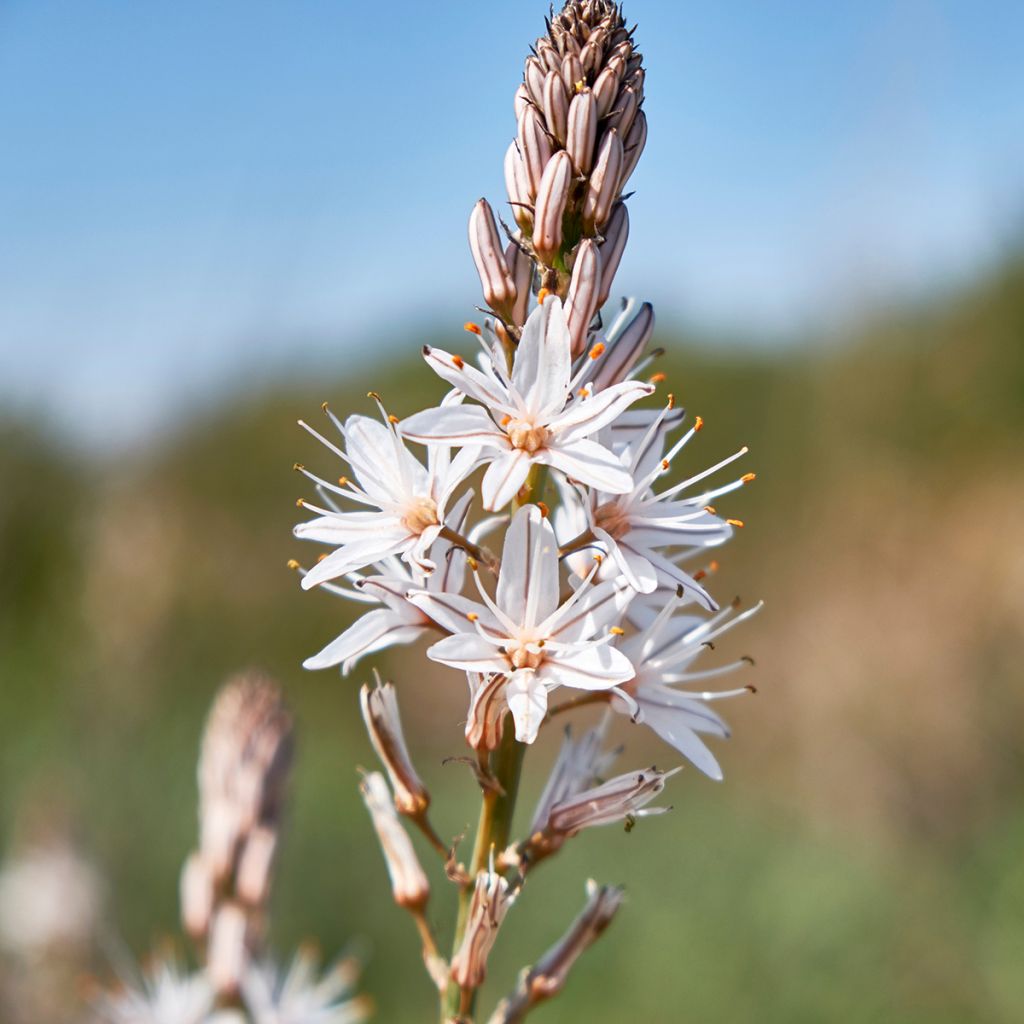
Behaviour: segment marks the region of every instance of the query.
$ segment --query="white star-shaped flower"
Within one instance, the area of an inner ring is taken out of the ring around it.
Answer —
[[[493,352],[483,371],[470,365],[461,357],[435,348],[425,347],[424,356],[433,369],[462,394],[482,405],[444,405],[417,413],[401,422],[402,435],[428,445],[475,446],[494,452],[482,482],[483,505],[492,512],[508,505],[525,482],[532,464],[547,464],[583,484],[612,494],[631,491],[633,478],[617,457],[605,446],[590,438],[638,399],[653,392],[653,385],[630,380],[593,392],[588,386],[573,394],[571,342],[560,300],[550,295],[529,316],[516,351],[511,376]]]
[[[431,573],[433,566],[426,554],[443,529],[447,504],[454,490],[472,468],[476,454],[468,449],[452,460],[448,448],[431,447],[426,468],[406,448],[389,416],[383,423],[362,415],[351,415],[343,425],[329,413],[344,439],[344,451],[310,428],[310,432],[350,466],[356,481],[343,477],[335,485],[297,467],[317,484],[321,494],[340,496],[369,507],[370,511],[341,511],[336,505],[321,509],[302,501],[302,506],[320,514],[314,519],[294,527],[296,537],[330,545],[335,549],[305,574],[301,584],[306,590],[397,554],[421,575]]]
[[[435,661],[473,673],[498,674],[507,677],[505,696],[516,725],[516,736],[521,742],[532,743],[546,713],[548,691],[562,685],[585,690],[609,690],[633,676],[634,670],[627,658],[608,644],[614,634],[594,639],[599,630],[617,620],[633,594],[629,588],[610,581],[592,587],[586,581],[563,603],[559,603],[558,549],[553,530],[536,505],[526,506],[517,511],[506,534],[495,599],[491,599],[480,586],[482,604],[461,598],[466,611],[461,623],[463,631],[438,641],[426,653]],[[411,590],[408,599],[436,619],[439,601],[451,601],[451,594],[440,599],[428,590]]]

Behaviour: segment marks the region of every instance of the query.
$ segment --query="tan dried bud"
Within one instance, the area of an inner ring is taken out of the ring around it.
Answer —
[[[624,161],[620,179],[620,191],[629,180],[643,152],[647,139],[647,120],[645,114],[642,110],[637,114],[624,145]]]
[[[453,981],[462,988],[470,989],[478,987],[485,980],[487,959],[496,939],[500,926],[515,897],[506,879],[492,871],[483,871],[477,875],[468,913],[467,922],[462,942],[451,961],[451,973]]]
[[[607,224],[604,229],[604,238],[600,245],[601,267],[601,285],[597,305],[600,309],[608,299],[628,238],[629,228],[629,218],[625,203],[619,201],[613,208]]]
[[[522,157],[531,196],[537,196],[545,168],[552,156],[552,146],[541,116],[536,107],[530,105],[525,108],[518,121],[518,136],[519,150]]]
[[[208,933],[214,908],[215,888],[213,873],[203,857],[197,852],[193,852],[186,860],[181,874],[179,891],[183,926],[190,937],[197,941],[204,939]]]
[[[637,312],[635,301],[629,300],[623,304],[622,310],[607,333],[606,342],[607,347],[592,381],[596,389],[603,389],[626,379],[643,354],[654,328],[654,312],[650,303],[643,303]]]
[[[506,263],[497,224],[490,206],[485,199],[480,199],[474,207],[470,217],[468,233],[471,252],[480,280],[485,302],[493,309],[506,314],[511,309],[516,297],[516,287]]]
[[[388,774],[394,796],[395,807],[400,813],[414,817],[420,816],[429,807],[430,797],[411,761],[402,728],[395,687],[390,682],[381,684],[379,680],[375,688],[365,685],[361,688],[360,698],[363,717],[373,746]]]
[[[583,219],[585,228],[590,232],[601,229],[609,217],[613,205],[619,195],[619,183],[621,178],[623,163],[623,148],[617,132],[613,129],[605,133],[595,167],[590,177],[588,189],[583,206]]]
[[[212,922],[207,953],[207,972],[215,990],[221,997],[230,997],[238,992],[249,958],[249,924],[246,914],[240,906],[232,903],[225,903],[218,908]]]
[[[553,71],[548,73],[545,81],[543,109],[548,129],[558,142],[564,146],[566,142],[567,123],[569,112],[569,103],[567,91],[558,73]]]
[[[665,780],[680,769],[664,773],[653,767],[647,770],[620,775],[598,786],[584,791],[552,806],[545,829],[556,839],[572,837],[583,829],[618,822],[629,816],[646,816],[663,813],[669,809],[662,807],[641,809],[664,789]]]
[[[506,152],[504,164],[505,183],[514,217],[521,230],[528,235],[532,232],[533,220],[533,198],[529,190],[525,168],[519,151],[517,142],[513,140]]]
[[[598,886],[591,879],[587,884],[588,902],[568,930],[528,973],[524,987],[528,990],[531,1005],[554,996],[564,988],[569,972],[582,954],[596,941],[609,925],[620,907],[623,896],[623,888],[616,886]]]
[[[590,239],[586,239],[579,244],[572,271],[564,309],[571,340],[572,357],[576,358],[586,350],[589,327],[598,310],[602,278],[601,259],[597,243]]]
[[[411,909],[423,909],[429,897],[429,882],[419,862],[411,841],[396,813],[388,786],[382,774],[375,772],[364,776],[360,784],[361,793],[370,815],[383,851],[395,902],[400,906]]]
[[[573,177],[572,161],[566,151],[560,151],[549,160],[539,183],[534,214],[533,245],[538,257],[542,262],[550,264],[561,249],[563,238],[563,218]]]
[[[534,268],[533,261],[514,241],[507,246],[505,253],[506,264],[510,267],[511,272],[516,288],[516,298],[510,314],[510,322],[517,327],[522,327],[526,322]]]
[[[248,836],[240,854],[236,877],[236,892],[240,900],[252,907],[259,907],[265,904],[269,897],[272,879],[274,860],[278,843],[278,836],[276,830],[263,826],[258,826]]]
[[[574,95],[569,107],[566,140],[566,148],[578,173],[583,174],[589,173],[593,165],[598,117],[596,101],[592,92],[588,87]]]

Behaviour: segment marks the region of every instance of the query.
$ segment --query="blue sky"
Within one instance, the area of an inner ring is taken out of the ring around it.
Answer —
[[[372,342],[418,346],[423,331],[465,319],[479,295],[465,242],[465,219],[477,196],[503,199],[502,154],[514,130],[511,101],[528,44],[542,29],[545,3],[354,4],[345,2],[0,0],[0,401],[69,424],[88,442],[122,444],[186,414],[190,406],[269,373],[306,373],[364,358]],[[845,318],[892,296],[942,286],[998,255],[1020,214],[1024,159],[1024,4],[959,0],[701,4],[637,0],[627,7],[646,58],[650,141],[634,180],[631,239],[619,278],[619,289],[654,299],[662,315],[763,340],[805,332],[826,333]]]

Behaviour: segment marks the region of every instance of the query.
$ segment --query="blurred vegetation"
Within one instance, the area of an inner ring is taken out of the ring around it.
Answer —
[[[758,695],[726,709],[737,735],[721,752],[728,779],[718,786],[690,770],[671,783],[672,816],[579,838],[533,879],[511,914],[492,962],[489,991],[497,999],[562,930],[582,902],[584,877],[627,883],[629,902],[609,934],[578,967],[566,996],[536,1013],[538,1021],[612,1020],[630,1012],[654,1024],[691,1020],[779,1022],[1024,1020],[1024,794],[1020,663],[1024,595],[1024,261],[1014,260],[964,293],[886,314],[842,345],[754,355],[664,335],[667,388],[708,423],[688,454],[692,470],[748,442],[758,482],[726,500],[748,526],[724,553],[715,592],[765,598],[768,606],[721,655],[756,654]],[[384,870],[355,788],[355,765],[373,763],[357,712],[357,689],[371,665],[349,678],[302,672],[298,663],[340,630],[350,609],[328,595],[300,593],[285,561],[312,556],[289,535],[303,481],[289,474],[296,458],[331,474],[330,458],[294,426],[328,398],[337,410],[371,410],[364,391],[373,385],[400,415],[439,396],[441,384],[412,356],[354,387],[349,376],[245,396],[131,457],[89,461],[20,422],[0,423],[0,838],[8,851],[24,847],[42,827],[65,828],[109,880],[109,929],[140,955],[159,935],[177,933],[177,875],[195,834],[194,762],[205,710],[220,680],[241,666],[260,665],[282,680],[297,717],[300,741],[290,825],[275,897],[274,938],[281,951],[313,935],[329,955],[353,942],[370,956],[365,983],[388,1024],[432,1019],[433,1005],[410,922],[388,900]],[[399,684],[412,743],[427,780],[444,793],[435,820],[451,836],[474,820],[472,779],[441,759],[460,750],[465,683],[398,650],[378,661]],[[623,768],[672,754],[625,723]],[[527,810],[554,752],[550,737],[528,760]],[[433,913],[443,926],[451,909],[439,879]]]

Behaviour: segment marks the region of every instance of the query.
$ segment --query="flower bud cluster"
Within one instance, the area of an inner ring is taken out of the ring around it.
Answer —
[[[251,956],[261,946],[265,908],[270,890],[285,786],[291,762],[293,746],[292,722],[275,684],[255,672],[232,679],[221,691],[210,712],[203,740],[198,770],[200,847],[187,858],[181,877],[182,920],[186,929],[195,940],[206,945],[210,976],[216,990],[223,994],[237,991]]]

